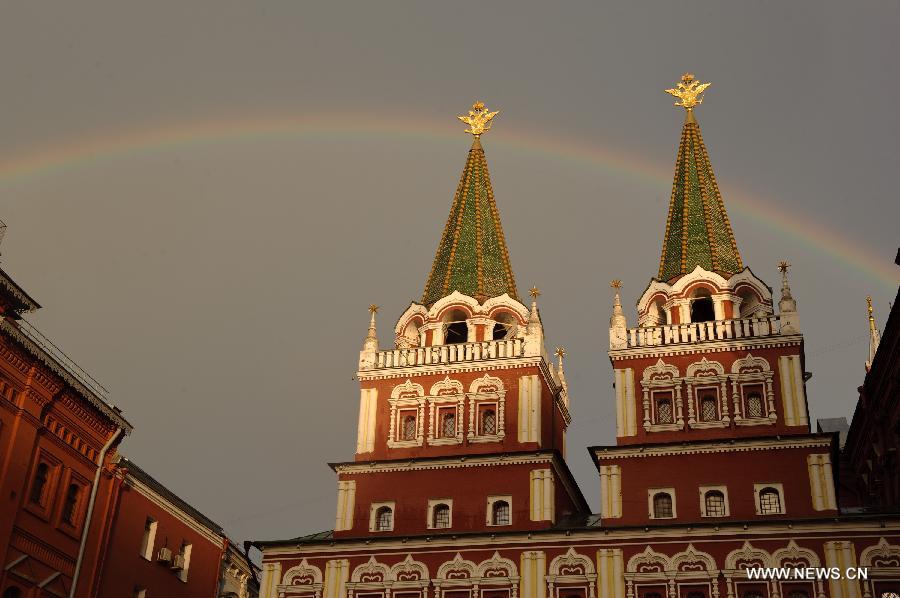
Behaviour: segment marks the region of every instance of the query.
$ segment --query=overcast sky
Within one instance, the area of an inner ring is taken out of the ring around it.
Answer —
[[[611,278],[621,278],[630,323],[635,323],[633,304],[657,269],[683,113],[664,92],[688,69],[712,84],[697,114],[745,264],[777,290],[777,260],[788,259],[806,343],[812,418],[851,415],[867,354],[865,295],[872,294],[881,326],[897,290],[898,159],[900,155],[900,4],[807,2],[425,3],[198,2],[4,3],[0,13],[0,218],[8,224],[1,265],[45,307],[29,318],[107,386],[135,428],[122,451],[241,540],[285,538],[333,527],[336,481],[325,463],[353,458],[358,398],[355,367],[367,323],[366,306],[378,302],[382,347],[407,304],[420,297],[471,139],[456,120],[478,98],[502,112],[483,142],[520,292],[537,283],[548,346],[565,345],[573,408],[568,460],[591,503],[597,507],[598,482],[584,446],[614,442],[614,393],[606,350]]]

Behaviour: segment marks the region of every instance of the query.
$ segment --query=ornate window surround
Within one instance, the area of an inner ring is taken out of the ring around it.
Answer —
[[[321,598],[321,594],[323,586],[323,578],[321,569],[313,565],[309,564],[305,557],[301,563],[287,570],[284,574],[281,582],[276,589],[279,596],[287,597],[313,594],[315,598]]]
[[[386,565],[376,561],[372,555],[366,563],[357,566],[352,572],[349,580],[346,584],[347,594],[347,598],[353,598],[355,592],[362,591],[380,592],[384,595],[388,594],[390,590],[390,570]]]
[[[548,587],[548,597],[555,597],[554,587],[582,587],[587,586],[587,598],[595,598],[595,590],[597,578],[595,567],[590,557],[577,553],[571,546],[567,552],[554,558],[550,563],[549,572],[546,576],[546,580]]]
[[[426,399],[429,410],[429,422],[427,438],[428,444],[433,446],[462,444],[464,436],[465,395],[462,384],[457,380],[451,380],[448,376],[431,387],[429,395]],[[456,406],[456,434],[452,437],[442,437],[439,433],[441,424],[438,420],[439,407],[453,407]]]
[[[687,386],[686,391],[688,398],[688,424],[691,429],[723,428],[728,426],[730,417],[727,396],[727,382],[728,378],[721,363],[704,358],[688,366],[684,380]],[[714,386],[717,390],[717,399],[719,410],[719,419],[715,421],[701,421],[700,416],[702,408],[699,396],[700,390]]]
[[[414,383],[408,378],[403,384],[395,386],[389,399],[390,409],[390,422],[387,443],[388,448],[401,448],[422,446],[424,438],[424,408],[426,400],[424,396],[424,389],[420,384]],[[405,408],[415,408],[417,413],[416,429],[416,438],[412,440],[401,440],[397,422],[399,410]]]
[[[442,592],[451,589],[469,590],[474,598],[481,595],[480,589],[484,587],[493,588],[501,588],[508,587],[510,591],[510,598],[517,598],[519,578],[516,563],[501,556],[496,550],[493,556],[477,565],[473,562],[462,558],[460,553],[456,554],[453,560],[444,562],[439,568],[435,578],[431,580],[434,587],[434,598],[441,598]]]
[[[747,581],[746,569],[753,567],[768,568],[773,567],[771,554],[764,550],[753,546],[749,541],[745,541],[741,548],[733,550],[726,556],[725,567],[722,572],[726,581],[727,598],[735,598],[740,595],[734,581]],[[768,586],[768,581],[762,583]]]
[[[513,524],[513,504],[511,495],[492,495],[487,497],[486,521],[486,525],[490,527],[506,527]],[[493,524],[493,508],[494,504],[501,501],[505,501],[507,503],[509,510],[509,523],[505,524]]]
[[[446,498],[442,499],[428,499],[427,518],[426,525],[427,529],[452,529],[453,525],[453,498]],[[434,524],[434,514],[435,508],[440,505],[446,505],[449,509],[449,525],[445,528],[437,528]]]
[[[654,551],[648,545],[644,551],[631,557],[626,566],[624,575],[626,582],[626,598],[636,598],[635,581],[640,585],[665,585],[667,589],[667,598],[676,598],[679,594],[679,584],[698,585],[706,585],[711,588],[710,598],[719,598],[719,589],[716,580],[719,574],[715,560],[710,554],[696,550],[691,543],[685,550],[670,557]]]
[[[501,442],[505,437],[505,404],[506,390],[503,381],[486,373],[484,376],[476,379],[471,383],[468,394],[469,400],[469,425],[467,439],[470,443],[478,443]],[[496,403],[496,433],[489,435],[480,435],[477,418],[479,404]]]
[[[684,426],[682,390],[682,381],[679,370],[676,366],[664,363],[660,358],[655,365],[645,368],[642,375],[641,385],[643,390],[643,426],[646,432],[671,431],[682,430]],[[651,395],[654,390],[672,391],[673,400],[673,409],[674,423],[666,424],[659,424],[653,423],[651,412]]]
[[[876,545],[870,546],[861,551],[859,562],[861,567],[869,568],[869,581],[863,581],[863,598],[874,598],[874,583],[881,580],[890,579],[896,579],[898,570],[900,566],[900,546],[889,544],[885,538],[881,537]]]
[[[791,539],[786,547],[775,550],[772,554],[771,567],[801,567],[805,565],[807,567],[821,567],[821,562],[818,555],[814,551],[799,546],[795,540]],[[810,588],[814,589],[816,598],[826,598],[823,580],[820,579],[814,582],[808,582]],[[784,594],[780,590],[778,594]],[[784,505],[782,497],[782,507]]]
[[[766,425],[773,424],[778,420],[774,402],[773,377],[774,373],[768,361],[759,357],[755,357],[748,353],[746,357],[736,360],[731,366],[732,398],[735,416],[735,424],[741,426]],[[743,402],[743,386],[747,384],[761,384],[764,389],[764,397],[767,416],[762,418],[746,418],[742,408]]]

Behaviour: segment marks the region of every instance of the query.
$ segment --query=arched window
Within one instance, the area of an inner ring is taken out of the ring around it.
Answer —
[[[44,495],[49,475],[49,466],[45,463],[40,463],[36,470],[29,498],[30,502],[39,505],[44,505]]]
[[[497,434],[496,412],[492,409],[485,409],[480,412],[481,418],[481,435],[493,435]]]
[[[711,395],[704,395],[701,400],[701,421],[708,422],[718,421],[718,409],[716,396]]]
[[[761,395],[757,392],[751,392],[747,397],[746,401],[747,417],[750,418],[759,418],[764,417],[763,406]]]
[[[709,517],[723,517],[726,515],[724,494],[720,491],[716,490],[706,491],[704,498],[705,505],[705,515]]]
[[[64,504],[62,510],[62,520],[69,525],[75,525],[75,519],[77,512],[78,502],[80,491],[80,487],[76,484],[70,484],[67,490]]]
[[[375,531],[389,531],[393,529],[393,517],[392,508],[384,506],[379,508],[376,512]]]
[[[673,518],[673,508],[672,499],[669,493],[661,492],[653,495],[653,518]]]
[[[671,398],[659,398],[656,402],[656,422],[660,424],[674,423],[672,404]]]
[[[20,598],[23,596],[22,592],[18,587],[14,586],[10,586],[5,590],[3,594],[3,598]]]
[[[442,504],[435,505],[433,512],[433,520],[432,527],[436,529],[445,529],[450,527],[450,507],[446,504],[440,503]]]
[[[493,524],[498,526],[510,524],[510,507],[508,502],[503,500],[493,502],[491,509],[492,510],[491,517],[492,526]]]
[[[411,415],[404,415],[402,421],[402,440],[412,441],[416,439],[417,431],[417,419],[415,415],[409,414]]]
[[[711,297],[707,296],[701,296],[694,299],[691,303],[691,322],[700,322],[715,321],[715,316],[713,302]]]
[[[440,436],[444,438],[451,438],[456,436],[456,414],[452,411],[448,410],[442,413],[441,426],[441,431]]]
[[[776,489],[771,487],[767,487],[760,490],[759,494],[760,514],[777,514],[782,512],[782,506],[780,492]]]
[[[498,317],[494,324],[492,332],[492,340],[501,340],[511,338],[516,334],[516,321],[509,313],[501,313]]]
[[[461,310],[454,310],[444,320],[446,325],[444,339],[444,344],[456,344],[468,342],[468,326],[466,322],[466,313]]]

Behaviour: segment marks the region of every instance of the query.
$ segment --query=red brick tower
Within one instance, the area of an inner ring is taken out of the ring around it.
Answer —
[[[629,328],[619,300],[619,281],[613,281],[615,300],[610,326],[610,358],[614,369],[617,406],[617,447],[592,447],[601,474],[602,516],[606,526],[654,523],[739,519],[832,516],[837,512],[832,469],[832,436],[811,433],[806,399],[803,342],[796,305],[787,282],[788,263],[781,262],[782,284],[778,315],[774,314],[772,290],[743,265],[693,109],[706,86],[686,74],[673,93],[687,112],[681,136],[659,271],[637,302],[638,327]]]
[[[480,138],[494,116],[479,103],[463,118],[474,138],[421,302],[413,302],[396,323],[393,348],[379,350],[375,322],[376,306],[372,306],[370,328],[359,359],[360,403],[356,460],[332,465],[339,477],[335,537],[378,536],[546,529],[564,514],[587,512],[587,506],[563,460],[565,430],[570,421],[565,380],[546,355],[534,288],[531,309],[519,300]]]

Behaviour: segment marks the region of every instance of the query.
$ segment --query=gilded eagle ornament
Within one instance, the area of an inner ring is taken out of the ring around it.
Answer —
[[[702,103],[703,99],[702,94],[712,83],[701,83],[696,79],[692,73],[685,73],[674,88],[664,90],[677,98],[674,105],[684,107],[687,111],[691,111],[694,107]]]
[[[490,130],[492,120],[500,111],[489,112],[482,101],[476,101],[466,115],[457,116],[457,118],[469,127],[465,132],[469,133],[478,138],[484,133]]]

